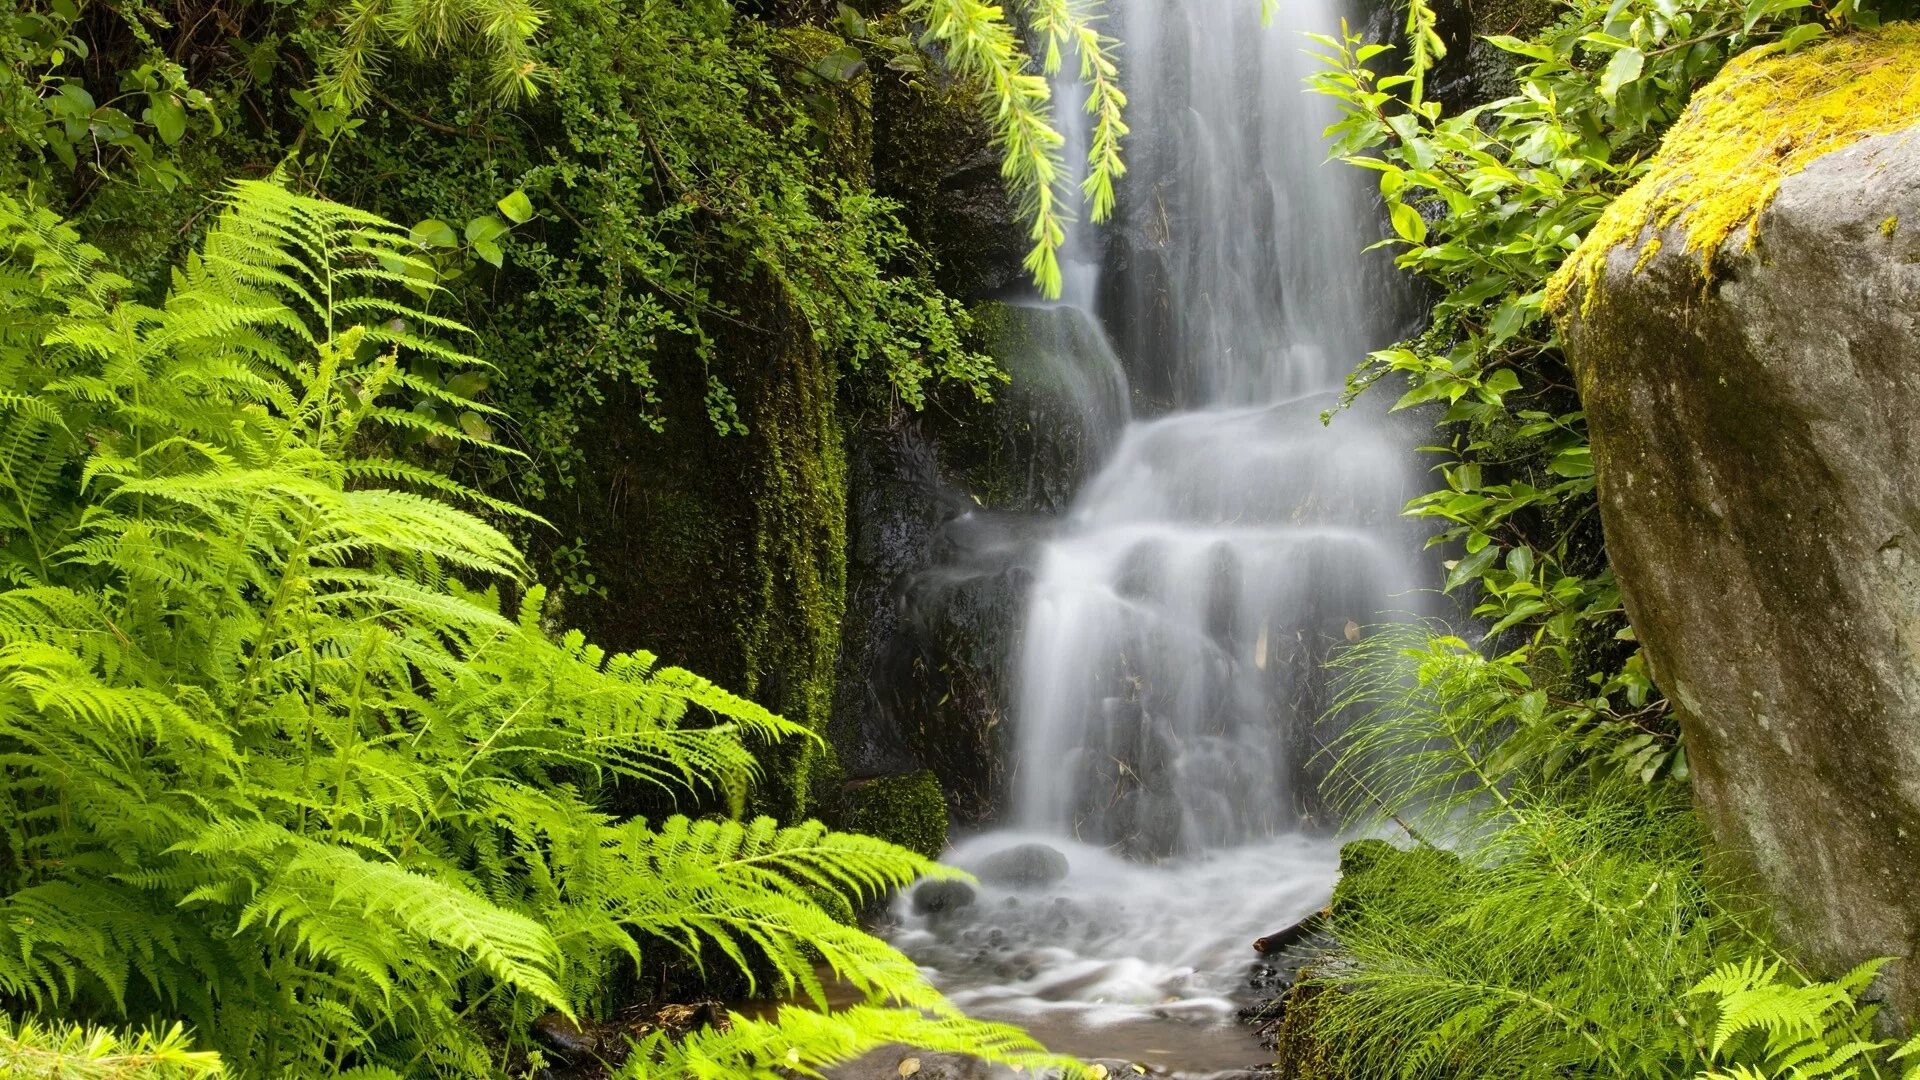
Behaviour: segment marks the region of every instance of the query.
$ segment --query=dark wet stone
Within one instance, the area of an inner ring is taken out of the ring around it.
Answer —
[[[936,914],[949,913],[972,905],[976,897],[975,890],[965,882],[955,881],[935,881],[922,884],[915,889],[911,897],[912,910],[918,914]]]
[[[531,1028],[531,1033],[537,1042],[572,1062],[591,1060],[598,1050],[598,1040],[592,1032],[582,1030],[574,1021],[557,1012],[550,1012],[535,1020]]]
[[[1035,889],[1054,884],[1065,878],[1070,868],[1065,854],[1047,845],[1032,843],[1008,848],[989,856],[979,867],[978,876],[983,882],[1019,889]]]

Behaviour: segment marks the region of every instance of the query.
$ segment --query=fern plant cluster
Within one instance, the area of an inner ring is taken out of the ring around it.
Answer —
[[[1683,785],[1641,782],[1601,757],[1575,754],[1524,664],[1510,655],[1490,655],[1436,626],[1405,625],[1377,630],[1335,660],[1347,733],[1332,749],[1335,795],[1351,823],[1396,838],[1398,849],[1376,838],[1355,854],[1335,896],[1329,927],[1340,949],[1312,978],[1310,1035],[1337,1075],[1418,1078],[1568,1077],[1727,1080],[1920,1077],[1920,1035],[1900,1045],[1875,1035],[1870,991],[1880,960],[1827,982],[1800,970],[1769,942],[1763,913],[1707,855]]]
[[[178,269],[163,302],[140,303],[97,251],[52,213],[0,197],[0,820],[0,1002],[21,1019],[0,1040],[0,1055],[151,1055],[188,1074],[215,1050],[232,1076],[489,1076],[518,1060],[534,1017],[599,1011],[645,958],[677,956],[739,970],[756,988],[815,1003],[634,1053],[628,1074],[738,1076],[813,1068],[898,1037],[1036,1065],[1051,1061],[1017,1031],[961,1018],[902,955],[828,913],[938,870],[924,858],[877,840],[769,820],[617,819],[598,808],[609,784],[646,785],[671,798],[753,778],[758,744],[800,736],[792,724],[644,653],[608,656],[575,633],[550,635],[518,552],[476,509],[496,518],[516,511],[388,451],[409,430],[470,442],[472,437],[396,400],[446,392],[407,373],[410,354],[465,366],[460,327],[423,310],[413,296],[422,255],[403,229],[364,213],[255,180],[231,187],[201,248]],[[816,963],[863,994],[866,1005],[827,1014]],[[59,1023],[147,1026],[124,1047]]]

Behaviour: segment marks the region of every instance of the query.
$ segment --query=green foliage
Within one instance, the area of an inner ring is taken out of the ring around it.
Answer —
[[[887,53],[898,71],[926,73],[939,63],[907,34],[874,35],[857,15],[840,19],[839,33],[779,31],[720,0],[689,4],[511,0],[331,0],[240,4],[219,19],[170,21],[148,4],[116,5],[111,15],[70,0],[39,0],[0,28],[0,182],[70,209],[140,203],[130,192],[204,183],[236,166],[285,159],[295,183],[417,224],[416,231],[444,282],[459,277],[438,301],[485,332],[483,354],[500,369],[492,391],[528,427],[497,434],[533,453],[534,471],[518,475],[491,458],[489,481],[538,493],[572,464],[582,417],[617,387],[656,426],[674,411],[665,395],[692,393],[720,433],[743,430],[737,386],[723,374],[732,337],[793,313],[832,363],[876,377],[914,409],[933,385],[954,382],[985,398],[1004,375],[969,343],[966,311],[933,285],[931,262],[868,183],[861,132],[868,90],[863,53]],[[988,89],[981,98],[1007,152],[1007,177],[1034,224],[1036,274],[1051,264],[1068,216],[1045,74],[1077,57],[1096,120],[1085,193],[1096,221],[1109,213],[1124,123],[1111,46],[1083,5],[1047,0],[1026,16],[1047,49],[1035,65],[998,8],[975,4],[962,24],[927,15],[924,43]],[[136,243],[191,232],[199,207],[179,204],[175,216],[127,221]]]
[[[958,73],[985,85],[985,113],[993,126],[1002,156],[1002,175],[1029,222],[1032,247],[1024,263],[1045,297],[1058,297],[1061,284],[1058,255],[1072,204],[1059,189],[1068,179],[1060,151],[1064,140],[1051,123],[1049,76],[1061,68],[1065,48],[1072,47],[1078,56],[1078,77],[1088,90],[1087,110],[1095,119],[1082,191],[1094,222],[1105,221],[1113,208],[1113,181],[1125,171],[1118,151],[1127,129],[1122,118],[1126,98],[1118,86],[1111,40],[1097,31],[1089,5],[1067,0],[1033,0],[1024,4],[1030,32],[1042,42],[1045,52],[1040,71],[1034,71],[1020,40],[1019,29],[1005,19],[1001,7],[976,0],[911,0],[902,8],[902,17],[925,23],[924,40],[945,50],[945,62]]]
[[[497,110],[481,74],[454,60],[394,68],[388,89],[394,108],[369,111],[365,125],[332,155],[327,187],[349,201],[400,216],[432,215],[417,228],[440,238],[456,271],[443,302],[483,332],[482,355],[499,368],[493,391],[523,426],[502,435],[533,454],[537,470],[515,481],[537,493],[579,461],[582,425],[616,393],[657,430],[682,408],[673,395],[693,395],[718,433],[739,435],[747,425],[736,393],[754,378],[729,354],[791,322],[835,366],[878,381],[904,404],[917,408],[934,385],[953,383],[985,398],[1004,375],[967,341],[970,324],[963,307],[933,286],[931,260],[906,233],[894,205],[867,187],[863,117],[869,77],[835,59],[848,44],[828,31],[779,31],[719,4],[618,4],[557,0],[536,51],[547,80],[541,100]],[[503,252],[460,242],[441,222],[512,220],[494,202],[518,192],[531,212]],[[471,117],[470,138],[419,122],[432,114]]]
[[[540,72],[531,44],[545,17],[535,0],[348,0],[325,5],[337,26],[337,37],[314,37],[322,69],[316,86],[324,103],[350,111],[363,106],[374,92],[372,80],[380,71],[384,53],[394,48],[417,56],[439,53],[463,46],[484,56],[489,87],[501,100],[536,94]]]
[[[1472,590],[1483,636],[1478,646],[1431,626],[1374,632],[1338,659],[1339,711],[1352,725],[1335,752],[1334,786],[1354,817],[1401,829],[1416,850],[1360,869],[1342,887],[1333,922],[1347,958],[1322,973],[1312,1028],[1354,1076],[1882,1076],[1857,998],[1871,967],[1831,984],[1779,977],[1782,962],[1750,926],[1735,886],[1711,877],[1684,790],[1686,755],[1634,642],[1598,534],[1591,452],[1559,336],[1546,314],[1547,287],[1604,211],[1649,170],[1648,154],[1697,89],[1734,57],[1755,47],[1781,53],[1877,21],[1871,5],[1722,0],[1577,0],[1535,37],[1488,39],[1517,60],[1516,94],[1454,115],[1423,90],[1437,42],[1430,5],[1411,0],[1405,70],[1380,70],[1389,48],[1351,34],[1319,40],[1327,64],[1313,88],[1338,100],[1343,117],[1328,130],[1336,156],[1377,174],[1401,266],[1437,285],[1440,297],[1422,335],[1371,355],[1349,381],[1348,400],[1398,372],[1408,383],[1395,408],[1433,407],[1446,435],[1437,488],[1407,509],[1442,526],[1434,542],[1455,548],[1445,589]]]
[[[677,1043],[657,1033],[641,1043],[629,1065],[616,1074],[623,1080],[662,1080],[685,1077],[701,1080],[785,1080],[792,1076],[820,1077],[822,1068],[854,1060],[878,1044],[896,1044],[926,1051],[961,1053],[993,1059],[1019,1059],[1029,1068],[1047,1068],[1064,1077],[1105,1074],[1081,1069],[1068,1058],[1027,1053],[1030,1044],[1006,1029],[983,1033],[981,1025],[951,1016],[927,1016],[904,1010],[864,1006],[828,1013],[783,1006],[774,1022],[736,1017],[729,1030],[700,1032]]]
[[[1646,778],[1687,776],[1686,758],[1660,700],[1649,701],[1647,679],[1626,625],[1619,593],[1599,543],[1591,450],[1559,337],[1544,308],[1548,283],[1610,203],[1644,174],[1655,138],[1727,59],[1752,46],[1795,49],[1829,32],[1826,24],[1805,21],[1809,5],[1723,0],[1580,0],[1531,40],[1498,35],[1489,42],[1516,57],[1518,93],[1454,115],[1421,91],[1437,42],[1425,0],[1413,0],[1409,14],[1410,55],[1404,71],[1375,70],[1391,48],[1353,35],[1317,38],[1325,65],[1312,87],[1338,101],[1343,117],[1327,130],[1336,157],[1377,173],[1402,266],[1442,290],[1422,335],[1372,354],[1348,381],[1347,401],[1397,372],[1410,384],[1394,407],[1436,406],[1447,435],[1436,490],[1411,502],[1409,512],[1439,525],[1430,543],[1457,547],[1445,588],[1475,588],[1474,615],[1524,650],[1513,657],[1553,681],[1572,739],[1605,729],[1621,740],[1613,749],[1586,742]],[[1874,22],[1872,9],[1849,1],[1824,13],[1836,29]]]
[[[112,83],[90,87],[83,76],[62,72],[82,67],[91,55],[79,0],[33,1],[0,23],[0,184],[11,190],[27,184],[51,185],[60,170],[83,172],[91,182],[123,175],[133,183],[171,191],[186,179],[171,151],[187,133],[192,113],[204,113],[215,133],[221,127],[208,94],[188,85],[186,68],[157,47],[143,24],[144,4],[128,5],[115,16],[139,45],[129,63],[112,73]]]
[[[1709,866],[1685,789],[1673,782],[1646,782],[1601,755],[1582,751],[1578,729],[1566,734],[1514,655],[1487,657],[1459,640],[1417,625],[1374,631],[1336,658],[1337,709],[1351,724],[1333,750],[1333,797],[1353,825],[1399,831],[1411,849],[1345,850],[1329,926],[1341,945],[1337,960],[1317,972],[1310,1027],[1338,1075],[1414,1077],[1626,1077],[1755,1080],[1893,1076],[1896,1062],[1920,1052],[1920,1037],[1893,1052],[1872,1034],[1873,1007],[1857,1002],[1882,964],[1869,963],[1829,983],[1794,974],[1756,929],[1750,905]],[[1908,1065],[1901,1080],[1920,1080],[1920,1067]]]
[[[1860,998],[1886,960],[1871,960],[1831,982],[1811,982],[1783,974],[1780,964],[1750,959],[1718,968],[1693,988],[1691,994],[1711,997],[1718,1013],[1710,1049],[1711,1065],[1698,1080],[1815,1080],[1897,1076],[1902,1080],[1920,1080],[1920,1063],[1897,1064],[1920,1054],[1920,1035],[1887,1053],[1893,1043],[1873,1038],[1872,1021],[1877,1006],[1861,1004]]]
[[[796,726],[644,653],[608,656],[573,632],[554,640],[541,629],[542,591],[503,601],[525,570],[508,539],[459,505],[516,511],[383,449],[410,431],[486,445],[402,403],[451,393],[408,373],[408,356],[461,367],[460,327],[412,305],[421,261],[405,230],[365,213],[250,181],[224,195],[219,218],[158,307],[118,298],[125,284],[59,219],[0,196],[0,579],[0,795],[7,805],[0,872],[0,995],[35,1014],[166,1027],[187,1021],[239,1076],[323,1076],[361,1065],[391,1075],[497,1075],[538,1014],[604,1008],[616,975],[660,954],[736,969],[755,986],[825,1003],[817,961],[862,995],[864,1008],[823,1020],[784,1014],[767,1034],[805,1061],[873,1046],[920,1022],[1003,1061],[1037,1061],[1033,1044],[1009,1029],[961,1018],[897,951],[836,920],[819,898],[855,904],[938,868],[884,841],[769,821],[614,819],[596,807],[610,781],[652,786],[668,799],[754,775],[753,743],[796,735]],[[758,1066],[754,1046],[701,1036],[691,1046],[725,1076]]]
[[[30,1019],[18,1023],[0,1015],[0,1075],[55,1080],[109,1080],[134,1076],[146,1080],[199,1080],[225,1075],[217,1053],[192,1050],[183,1027],[176,1025],[160,1035],[144,1031],[128,1037],[112,1031],[73,1024],[46,1027]]]
[[[1684,793],[1671,784],[1648,785],[1581,761],[1556,740],[1522,666],[1508,657],[1490,658],[1418,626],[1371,633],[1339,657],[1339,708],[1352,724],[1335,748],[1334,790],[1350,821],[1396,827],[1415,842],[1417,851],[1357,867],[1340,885],[1331,926],[1343,949],[1342,961],[1319,976],[1328,991],[1315,1000],[1314,1032],[1337,1058],[1341,1075],[1417,1077],[1669,1077],[1690,1075],[1705,1046],[1703,1019],[1687,1006],[1686,992],[1715,964],[1749,946],[1739,924],[1706,888],[1702,852]]]

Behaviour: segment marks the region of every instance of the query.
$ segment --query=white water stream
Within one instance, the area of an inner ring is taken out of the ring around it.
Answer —
[[[1322,694],[1316,663],[1354,625],[1416,606],[1423,564],[1400,511],[1419,475],[1407,435],[1377,415],[1355,411],[1319,422],[1358,359],[1394,336],[1398,293],[1362,251],[1380,233],[1358,171],[1322,163],[1329,110],[1301,88],[1311,65],[1300,30],[1336,31],[1340,12],[1334,0],[1285,0],[1272,27],[1259,25],[1259,0],[1112,0],[1132,109],[1123,215],[1131,271],[1107,281],[1095,229],[1079,228],[1061,303],[1083,335],[1121,323],[1158,329],[1079,351],[1080,381],[1111,395],[1125,391],[1119,356],[1170,390],[1171,411],[1119,418],[1106,459],[1043,548],[1028,603],[1018,668],[1012,827],[962,841],[949,856],[986,880],[971,905],[927,914],[903,897],[896,940],[969,1011],[1028,1024],[1060,1050],[1139,1059],[1196,1073],[1258,1061],[1258,1049],[1231,1025],[1246,996],[1252,939],[1286,926],[1325,903],[1334,877],[1335,844],[1311,828]],[[1066,868],[994,873],[994,853],[1037,842],[1064,856]],[[1085,119],[1064,87],[1059,115],[1072,150],[1085,145]]]

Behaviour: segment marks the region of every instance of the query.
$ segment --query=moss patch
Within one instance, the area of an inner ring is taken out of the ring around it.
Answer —
[[[939,782],[931,771],[923,770],[906,775],[885,777],[859,782],[847,791],[848,809],[842,826],[848,830],[881,838],[929,857],[937,857],[945,847],[948,827],[947,807]]]
[[[1666,136],[1646,175],[1612,204],[1547,286],[1548,307],[1563,314],[1576,291],[1589,297],[1611,250],[1638,242],[1644,233],[1678,225],[1688,253],[1699,257],[1703,275],[1710,278],[1713,257],[1770,203],[1782,182],[1818,158],[1867,137],[1900,129],[1920,118],[1920,25],[1900,22],[1871,33],[1853,34],[1784,58],[1762,46],[1734,59],[1696,98]],[[1755,241],[1751,230],[1740,243],[1743,251]],[[1651,256],[1642,248],[1640,266]]]

